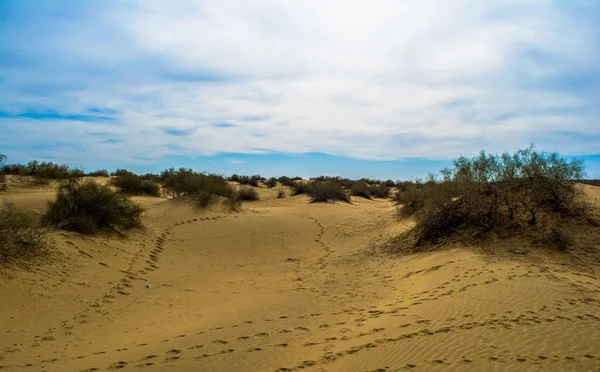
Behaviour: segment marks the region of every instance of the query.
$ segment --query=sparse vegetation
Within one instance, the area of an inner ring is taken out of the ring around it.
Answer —
[[[369,186],[366,181],[362,180],[355,182],[352,184],[351,191],[352,195],[362,197],[370,200],[371,198],[372,200],[370,191]]]
[[[239,189],[237,193],[237,197],[239,200],[246,201],[254,201],[259,200],[259,196],[256,190],[252,187],[244,187]]]
[[[47,212],[44,217],[45,222],[63,229],[89,234],[93,233],[103,228],[109,228],[117,231],[124,230],[141,226],[141,219],[142,207],[130,201],[126,195],[113,191],[107,186],[99,184],[90,180],[82,181],[75,179],[70,179],[62,183],[58,188],[56,201],[49,203]]]
[[[136,175],[127,175],[123,176],[119,176],[111,180],[111,183],[121,191],[127,193],[131,195],[137,195],[160,196],[160,185],[153,181],[144,180],[140,177]]]
[[[280,199],[285,198],[286,196],[285,191],[282,189],[281,188],[278,192],[278,196],[276,196]]]
[[[163,180],[163,188],[168,195],[174,197],[180,197],[185,196],[196,200],[198,206],[205,207],[212,203],[216,197],[223,197],[229,199],[235,199],[236,197],[233,188],[227,184],[225,178],[219,175],[211,174],[197,173],[190,169],[180,168],[178,171],[172,168],[162,172],[161,177]]]
[[[45,247],[45,231],[38,226],[37,219],[31,214],[20,211],[11,203],[5,201],[0,207],[0,263],[3,263],[10,259],[30,258],[38,255],[44,251]]]
[[[40,184],[47,183],[51,180],[62,180],[75,177],[81,177],[85,174],[82,170],[75,168],[70,168],[66,165],[60,165],[50,162],[43,162],[41,163],[36,160],[33,160],[26,165],[20,164],[5,164],[0,170],[2,174],[7,175],[30,176],[34,177],[36,183]]]
[[[90,172],[87,173],[87,176],[96,177],[108,177],[110,176],[108,170],[104,169],[100,170],[98,170]]]
[[[472,158],[461,157],[455,160],[452,165],[441,172],[441,179],[438,183],[434,177],[429,177],[426,183],[417,182],[397,194],[394,201],[399,204],[399,212],[404,216],[415,215],[416,225],[411,233],[415,235],[414,247],[436,243],[445,238],[453,236],[462,231],[469,232],[469,236],[479,236],[486,233],[503,229],[519,229],[534,225],[541,229],[540,220],[545,219],[547,225],[553,214],[565,215],[578,208],[575,201],[576,191],[574,182],[584,177],[583,162],[575,160],[568,161],[556,153],[548,155],[536,152],[532,146],[514,154],[490,155],[482,151],[479,156]],[[567,246],[564,232],[554,235],[558,245]]]
[[[293,187],[296,182],[296,181],[300,181],[303,179],[299,177],[295,177],[291,178],[286,176],[283,176],[278,178],[278,181],[282,186]]]
[[[379,198],[387,198],[390,196],[391,192],[390,187],[387,186],[387,184],[383,183],[382,184],[369,187],[369,192],[372,197]]]
[[[277,178],[273,177],[271,178],[270,178],[264,183],[269,187],[267,188],[272,188],[276,186],[277,186]]]
[[[341,201],[350,202],[350,197],[342,187],[341,185],[335,182],[331,181],[322,182],[320,181],[315,181],[311,183],[306,185],[305,193],[311,197],[311,202],[333,202],[338,200]]]

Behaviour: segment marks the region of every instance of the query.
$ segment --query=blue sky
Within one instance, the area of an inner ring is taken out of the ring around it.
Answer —
[[[176,1],[34,1],[0,0],[0,150],[13,162],[43,159],[91,169],[124,167],[142,172],[185,166],[210,172],[310,176],[325,174],[353,177],[406,178],[438,170],[458,155],[473,155],[483,148],[491,152],[514,151],[534,142],[538,149],[586,159],[589,176],[600,178],[600,5],[595,1],[486,1],[466,0],[376,1]]]

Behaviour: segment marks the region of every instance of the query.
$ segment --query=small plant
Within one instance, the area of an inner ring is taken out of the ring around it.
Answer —
[[[280,199],[285,198],[286,196],[286,195],[283,189],[280,189],[278,192],[278,196],[276,196]]]
[[[276,186],[277,186],[277,179],[274,177],[270,178],[264,183],[269,187],[267,188],[272,188]]]
[[[12,203],[5,201],[0,207],[0,263],[4,262],[10,259],[30,258],[40,254],[45,248],[45,233],[43,229],[39,228],[36,219],[33,215],[19,211]]]
[[[90,180],[82,181],[72,179],[62,183],[58,188],[56,201],[50,203],[44,218],[45,222],[63,229],[89,234],[93,233],[103,228],[108,228],[118,231],[118,229],[128,229],[141,226],[141,215],[143,211],[142,207],[130,201],[126,195],[115,192],[107,186],[99,184]]]
[[[244,187],[237,191],[237,197],[239,200],[246,201],[254,201],[259,200],[259,196],[257,192],[254,188],[250,187]]]
[[[201,207],[205,207],[212,203],[218,197],[222,197],[229,200],[236,199],[236,194],[232,187],[229,185],[223,176],[212,174],[197,173],[190,169],[183,168],[176,170],[172,168],[161,173],[161,177],[163,180],[163,188],[167,195],[174,197],[188,197],[196,200],[197,205]]]

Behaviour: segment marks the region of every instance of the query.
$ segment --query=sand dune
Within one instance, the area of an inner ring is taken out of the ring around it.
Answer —
[[[0,365],[4,370],[59,371],[133,370],[150,371],[374,371],[434,370],[525,371],[600,371],[600,287],[598,255],[583,256],[584,265],[564,255],[538,252],[523,256],[504,252],[487,253],[472,247],[459,247],[441,252],[401,257],[386,257],[367,248],[411,226],[395,219],[393,207],[387,202],[356,199],[354,204],[309,204],[304,196],[276,199],[277,190],[260,190],[263,201],[245,204],[241,212],[199,211],[181,202],[152,198],[135,198],[146,207],[145,230],[131,233],[125,239],[111,234],[89,237],[67,232],[52,233],[52,245],[59,251],[27,266],[0,270]],[[23,208],[40,210],[53,193],[49,187],[9,192],[6,196]],[[591,200],[600,203],[598,189],[586,188]],[[596,252],[600,243],[589,240]]]

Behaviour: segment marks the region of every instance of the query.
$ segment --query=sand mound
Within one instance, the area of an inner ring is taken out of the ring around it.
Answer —
[[[534,252],[528,256],[501,252],[491,254],[464,247],[433,253],[400,257],[387,257],[369,253],[369,244],[382,241],[410,226],[395,220],[392,206],[386,201],[356,199],[354,204],[308,204],[305,195],[276,199],[277,190],[259,190],[264,200],[245,204],[241,212],[199,211],[185,203],[154,198],[135,198],[147,208],[145,229],[123,238],[110,234],[89,237],[63,232],[53,233],[54,254],[24,267],[0,270],[0,366],[7,370],[88,371],[116,369],[183,371],[288,371],[301,369],[319,371],[483,370],[516,370],[587,371],[600,369],[600,266],[584,255],[573,261],[569,255]],[[33,211],[42,208],[54,191],[50,188],[13,190],[4,196]],[[587,187],[585,192],[600,206],[600,188]],[[598,241],[589,240],[587,249],[598,251]]]

